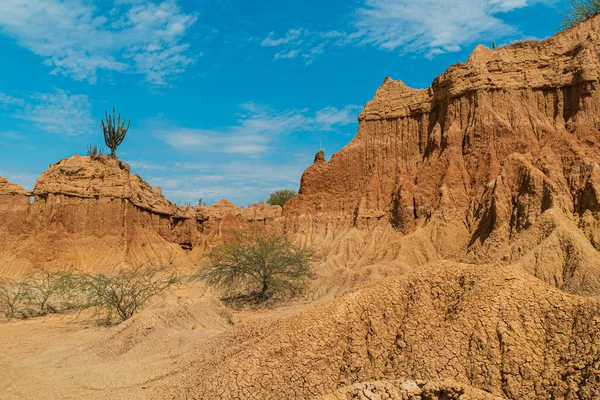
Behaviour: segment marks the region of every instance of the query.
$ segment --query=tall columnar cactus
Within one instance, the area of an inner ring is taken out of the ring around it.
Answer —
[[[116,150],[122,143],[126,135],[130,125],[131,120],[127,121],[127,126],[125,126],[125,117],[122,122],[120,112],[118,115],[118,119],[115,115],[115,108],[113,108],[112,120],[105,109],[106,125],[103,120],[100,121],[101,127],[104,133],[105,143],[111,150],[111,156],[116,157]]]

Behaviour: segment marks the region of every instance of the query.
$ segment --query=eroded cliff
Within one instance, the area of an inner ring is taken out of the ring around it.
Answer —
[[[428,242],[435,248],[435,257],[470,262],[498,262],[519,264],[535,275],[556,286],[579,293],[600,293],[600,202],[600,146],[600,19],[594,18],[543,41],[528,41],[493,50],[479,45],[466,62],[454,65],[434,80],[429,89],[412,89],[387,77],[360,115],[358,135],[328,162],[320,156],[302,177],[300,195],[285,206],[284,213],[289,219],[303,218],[311,223],[315,216],[339,226],[350,224],[360,230],[394,230],[400,243],[417,239],[426,250],[419,258],[430,260]],[[370,256],[387,261],[381,254],[390,252],[378,247]],[[410,251],[419,253],[411,244]]]
[[[131,173],[126,163],[107,156],[83,157],[75,155],[50,166],[39,178],[31,193],[5,180],[0,180],[0,215],[5,222],[0,228],[0,270],[4,276],[18,274],[36,265],[57,266],[62,267],[72,265],[83,270],[106,270],[119,267],[124,263],[134,264],[167,265],[183,268],[191,268],[196,265],[203,251],[220,236],[226,228],[249,223],[270,221],[280,217],[281,208],[260,204],[244,209],[224,200],[209,207],[178,206],[165,199],[160,188],[153,188],[137,175]]]

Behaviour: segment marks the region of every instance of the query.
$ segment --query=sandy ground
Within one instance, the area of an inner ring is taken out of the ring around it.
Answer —
[[[26,320],[0,321],[0,399],[158,399],[171,398],[185,381],[182,371],[206,355],[221,336],[245,325],[262,325],[264,321],[289,316],[306,309],[308,304],[261,311],[233,311],[224,307],[210,295],[199,297],[197,288],[184,288],[144,310],[129,321],[116,326],[109,327],[101,325],[99,318],[91,313],[54,315]]]
[[[186,362],[186,355],[195,353],[205,340],[227,330],[227,319],[233,316],[222,310],[223,320],[219,320],[219,315],[210,315],[214,304],[202,299],[184,299],[172,297],[148,308],[129,321],[120,325],[109,327],[101,325],[99,319],[91,313],[54,315],[22,321],[0,321],[0,399],[110,399],[165,398],[163,388],[168,387],[168,381],[178,373],[180,363]]]

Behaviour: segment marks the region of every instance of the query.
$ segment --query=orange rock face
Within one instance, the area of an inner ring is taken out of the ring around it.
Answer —
[[[233,220],[241,224],[275,219],[281,215],[281,208],[257,205],[242,210],[226,200],[209,207],[179,207],[164,198],[160,189],[154,189],[137,175],[130,174],[128,164],[109,157],[82,157],[77,155],[52,165],[39,178],[31,194],[19,186],[0,179],[0,215],[6,223],[0,228],[0,269],[3,275],[15,275],[35,265],[64,266],[72,265],[85,270],[112,269],[123,263],[161,265],[172,265],[178,267],[193,267],[204,249],[218,238],[221,232],[229,227],[234,227]],[[30,196],[36,199],[30,204]]]
[[[600,81],[600,62],[597,55],[600,44],[600,19],[594,18],[544,41],[532,41],[492,50],[479,45],[466,63],[454,65],[434,80],[429,89],[417,90],[387,78],[360,115],[358,135],[328,162],[320,154],[303,175],[299,195],[285,206],[284,213],[290,219],[318,214],[323,218],[341,220],[360,229],[388,226],[405,236],[425,235],[441,258],[473,262],[497,261],[522,265],[531,272],[554,285],[579,292],[598,293],[600,289],[600,202]]]

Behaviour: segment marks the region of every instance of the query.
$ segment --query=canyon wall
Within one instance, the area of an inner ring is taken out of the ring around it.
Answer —
[[[371,259],[388,261],[409,256],[409,263],[429,262],[432,257],[479,263],[492,262],[518,265],[551,284],[577,293],[600,293],[600,165],[600,19],[594,18],[543,41],[529,41],[491,50],[480,44],[466,62],[453,65],[426,89],[411,89],[400,81],[387,78],[360,114],[358,135],[327,162],[323,154],[317,154],[314,164],[303,174],[299,196],[284,206],[284,215],[290,220],[305,220],[294,230],[313,233],[317,242],[328,234],[316,226],[326,220],[333,226],[372,231],[394,237],[400,252],[376,244],[368,254]]]

